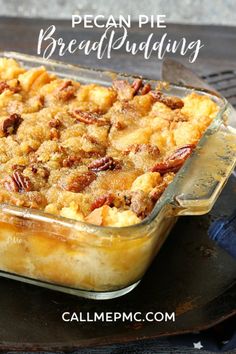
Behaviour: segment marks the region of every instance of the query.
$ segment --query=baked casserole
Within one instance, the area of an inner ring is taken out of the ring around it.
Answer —
[[[191,89],[163,85],[135,78],[118,77],[112,82],[110,74],[66,65],[14,53],[6,54],[0,60],[0,262],[0,273],[4,276],[91,298],[112,298],[127,293],[137,285],[177,219],[177,215],[189,213],[205,213],[212,206],[235,163],[235,136],[230,140],[232,134],[224,131],[219,135],[219,129],[224,121],[223,115],[228,107],[224,100],[211,94]],[[182,196],[176,205],[176,190]],[[14,57],[24,62],[25,66],[20,65]]]

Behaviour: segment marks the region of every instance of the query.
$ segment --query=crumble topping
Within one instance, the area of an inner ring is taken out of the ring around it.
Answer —
[[[0,58],[0,202],[25,207],[40,209],[48,213],[103,226],[125,226],[138,223],[149,214],[167,186],[171,183],[175,175],[192,152],[201,136],[217,113],[219,107],[208,97],[199,95],[194,92],[183,98],[166,96],[158,89],[140,79],[135,79],[133,83],[123,80],[115,80],[109,88],[94,84],[85,85],[72,80],[62,79],[49,73],[42,67],[26,70],[13,59]]]

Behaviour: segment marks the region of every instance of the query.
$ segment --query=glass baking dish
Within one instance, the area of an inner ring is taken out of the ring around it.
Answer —
[[[124,227],[102,227],[48,214],[37,210],[22,208],[4,204],[0,204],[0,275],[5,277],[88,298],[97,299],[111,299],[125,294],[132,290],[138,284],[175,223],[179,215],[198,215],[206,213],[211,209],[236,163],[236,131],[234,127],[234,111],[227,101],[217,94],[209,91],[174,85],[170,86],[164,90],[168,94],[182,97],[194,91],[201,95],[207,95],[219,105],[220,111],[201,139],[196,149],[177,174],[174,180],[165,191],[156,204],[151,214],[140,223],[132,226]],[[27,68],[43,65],[50,71],[61,77],[71,78],[84,83],[97,83],[108,86],[114,78],[134,79],[127,75],[89,69],[17,53],[11,52],[2,52],[0,56],[14,58],[22,63]],[[149,80],[152,84],[157,85],[155,81]]]

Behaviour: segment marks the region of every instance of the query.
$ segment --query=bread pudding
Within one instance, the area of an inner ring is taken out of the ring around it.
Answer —
[[[230,172],[235,155],[235,135],[233,145],[228,144],[224,130],[217,130],[228,115],[226,102],[215,95],[194,90],[149,82],[144,80],[112,75],[113,83],[110,74],[48,61],[15,53],[4,53],[5,58],[0,59],[0,264],[0,275],[77,295],[98,299],[113,298],[131,291],[139,282],[168,235],[180,214],[192,212],[191,205],[195,214],[205,213],[213,203]],[[184,173],[174,176],[197,146],[195,156]],[[7,56],[21,59],[28,68],[22,67],[16,60],[6,58]],[[179,196],[186,197],[186,204],[179,204]],[[67,78],[58,77],[51,73],[58,71]],[[204,139],[198,143],[205,130]],[[44,67],[35,67],[44,64],[51,72]],[[81,76],[84,82],[76,82]],[[100,83],[83,84],[87,81]],[[207,130],[213,119],[215,123]],[[157,201],[157,208],[152,212]]]
[[[150,214],[155,204],[193,150],[204,132],[217,114],[218,106],[211,98],[193,92],[182,98],[170,96],[162,93],[160,87],[152,87],[150,83],[137,78],[132,82],[116,79],[110,87],[93,84],[85,84],[58,77],[46,71],[45,67],[26,69],[13,59],[0,58],[0,202],[22,207],[42,210],[47,213],[102,226],[121,227],[139,223]]]

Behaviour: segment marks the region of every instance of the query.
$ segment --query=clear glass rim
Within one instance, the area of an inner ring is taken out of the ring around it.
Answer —
[[[112,232],[113,236],[115,232],[120,235],[123,233],[130,233],[131,230],[135,231],[150,225],[156,218],[164,206],[172,203],[175,195],[175,187],[183,174],[187,172],[188,167],[191,163],[195,152],[193,152],[176,175],[172,183],[167,187],[162,195],[155,205],[151,213],[143,220],[139,223],[128,226],[117,227],[107,226],[101,226],[92,224],[47,213],[41,210],[18,207],[4,203],[0,204],[0,210],[5,213],[32,220],[43,221],[51,224],[55,224],[69,228],[73,228],[79,231],[88,232],[110,236]],[[35,56],[14,52],[0,51],[0,57],[5,57],[23,61],[26,60],[43,65],[47,65],[58,66],[67,69],[69,68],[77,71],[81,70],[91,72],[109,75],[113,78],[116,77],[123,77],[129,79],[140,77],[147,82],[158,84],[159,80],[155,80],[125,73],[119,73],[114,71],[97,69],[73,64],[69,64],[55,60],[46,60]],[[210,126],[208,127],[199,141],[196,148],[199,151],[204,144],[209,133],[210,132],[217,129],[223,122],[223,117],[228,107],[228,101],[222,96],[216,92],[210,90],[177,84],[170,83],[167,88],[162,89],[167,92],[173,89],[181,90],[185,90],[208,96],[214,100],[219,105],[220,109]]]

